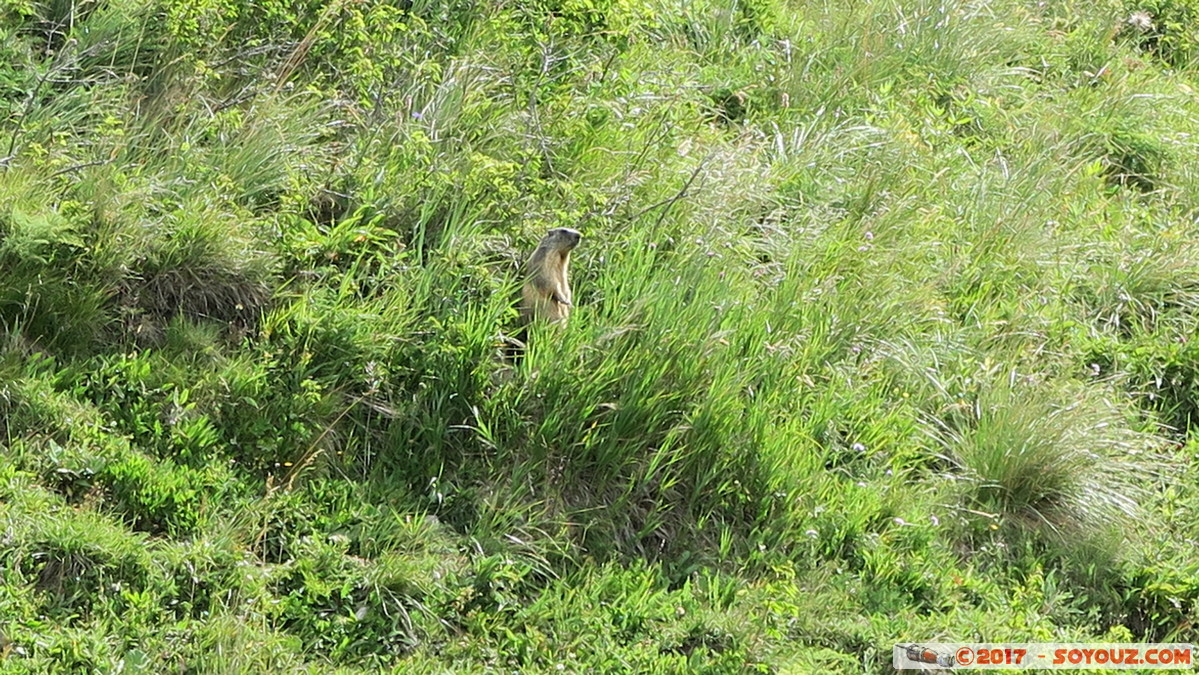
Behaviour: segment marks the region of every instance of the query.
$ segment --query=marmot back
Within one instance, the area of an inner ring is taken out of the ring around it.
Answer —
[[[521,316],[526,324],[536,320],[543,320],[552,323],[564,322],[568,318],[572,301],[572,292],[569,284],[568,270],[571,251],[578,245],[582,237],[581,232],[568,228],[553,228],[545,235],[527,263],[527,280],[522,291]]]

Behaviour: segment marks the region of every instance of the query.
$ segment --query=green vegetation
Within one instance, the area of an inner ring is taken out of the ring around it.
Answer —
[[[888,673],[895,641],[1190,641],[1199,625],[1199,344],[1199,3],[1195,0],[786,2],[782,0],[407,0],[397,3],[299,0],[0,0],[0,672]],[[548,227],[583,230],[572,273],[576,304],[568,328],[535,326],[519,362],[504,360],[524,258]]]

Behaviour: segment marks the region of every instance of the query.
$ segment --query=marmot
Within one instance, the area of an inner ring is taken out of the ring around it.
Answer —
[[[528,279],[522,290],[521,317],[526,324],[536,320],[543,320],[553,323],[566,322],[572,303],[572,293],[568,279],[568,270],[571,251],[578,245],[582,237],[581,232],[568,228],[553,228],[545,235],[527,263]]]

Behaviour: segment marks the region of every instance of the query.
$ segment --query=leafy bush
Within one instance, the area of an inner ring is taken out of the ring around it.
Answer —
[[[1141,49],[1158,57],[1175,67],[1187,67],[1199,54],[1199,34],[1196,30],[1196,21],[1199,17],[1199,7],[1188,0],[1145,0],[1125,4],[1127,14],[1121,29],[1128,38]]]
[[[399,672],[886,672],[896,635],[1039,642],[1176,638],[1194,621],[1195,490],[1192,424],[1199,277],[1194,247],[1199,127],[1186,7],[1151,6],[1146,30],[1113,25],[1141,7],[1076,2],[787,3],[777,0],[633,3],[621,0],[347,2],[123,0],[89,2],[0,0],[0,579],[5,666],[21,672],[395,670]],[[571,263],[575,303],[568,326],[519,326],[516,308],[526,258],[546,229],[567,225],[587,235]],[[1163,444],[1158,423],[1179,427]]]
[[[1196,402],[1199,395],[1199,374],[1196,370],[1198,353],[1192,341],[1170,337],[1168,333],[1141,333],[1130,340],[1098,339],[1091,342],[1091,349],[1087,357],[1088,365],[1102,373],[1124,373],[1125,385],[1147,408],[1159,413],[1161,421],[1179,436],[1185,438],[1199,418]]]

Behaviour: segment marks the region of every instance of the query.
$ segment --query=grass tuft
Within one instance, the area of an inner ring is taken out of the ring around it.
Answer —
[[[98,2],[0,0],[0,617],[0,661],[17,672],[609,672],[613,673],[890,672],[889,645],[914,640],[1069,642],[1185,639],[1198,618],[1193,542],[1199,539],[1194,424],[1199,417],[1197,121],[1192,0],[789,2],[781,0],[427,0],[388,2],[117,0]],[[585,232],[571,266],[574,306],[567,327],[532,326],[519,362],[504,359],[520,323],[514,302],[532,246],[555,226]]]
[[[1162,441],[1154,436],[1128,431],[1121,410],[1109,401],[1029,381],[1012,374],[1004,381],[983,390],[973,402],[957,408],[951,422],[939,429],[938,437],[961,482],[961,506],[983,517],[977,522],[988,527],[1014,525],[1063,541],[1086,539],[1098,533],[1121,535],[1112,525],[1123,525],[1129,533],[1144,516],[1141,506],[1151,486],[1167,469],[1157,453]],[[1111,542],[1113,549],[1122,542]]]

